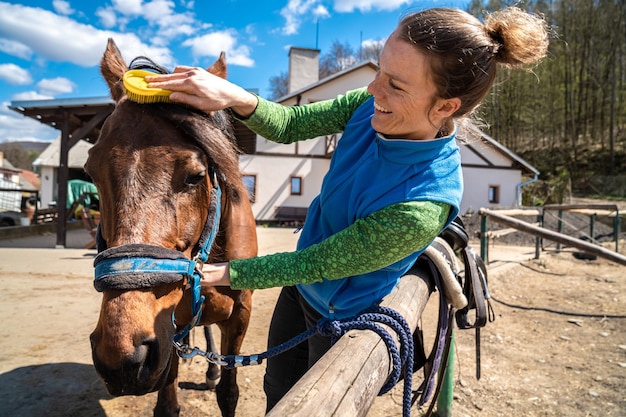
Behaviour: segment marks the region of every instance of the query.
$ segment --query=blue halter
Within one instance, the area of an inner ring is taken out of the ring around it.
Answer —
[[[106,249],[99,253],[94,260],[95,273],[94,284],[95,289],[100,292],[107,290],[132,290],[149,288],[172,283],[187,279],[191,290],[191,298],[192,320],[179,332],[174,337],[173,343],[178,347],[179,343],[200,320],[202,312],[202,306],[205,298],[201,293],[202,266],[207,262],[219,228],[221,209],[221,189],[214,173],[213,190],[210,201],[209,214],[199,241],[199,249],[193,259],[188,259],[181,252],[153,245],[131,244]],[[174,312],[172,312],[172,322],[176,328]]]

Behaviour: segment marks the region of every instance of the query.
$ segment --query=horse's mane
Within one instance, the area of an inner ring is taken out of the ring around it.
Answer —
[[[138,56],[131,61],[129,65],[129,69],[133,70],[134,69],[139,69],[151,71],[160,74],[168,74],[171,72],[164,67],[157,64],[151,59],[147,57],[143,56]]]
[[[197,144],[205,153],[218,174],[218,179],[225,187],[232,201],[236,203],[244,192],[241,185],[238,158],[239,150],[237,146],[230,115],[224,110],[209,113],[205,113],[193,108],[178,104],[168,103],[154,103],[149,105],[142,105],[151,110],[155,117],[163,118],[169,121]],[[169,71],[146,57],[141,56],[132,60],[129,66],[130,69],[143,69],[166,75]]]

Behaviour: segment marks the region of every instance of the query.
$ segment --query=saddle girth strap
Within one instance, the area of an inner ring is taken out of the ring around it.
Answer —
[[[461,329],[475,329],[476,355],[476,378],[480,379],[481,369],[480,328],[495,320],[495,314],[491,305],[487,279],[487,268],[482,259],[469,244],[469,239],[461,219],[457,217],[441,235],[459,253],[464,265],[464,275],[463,292],[469,301],[467,306],[456,311],[455,315],[457,326]],[[474,310],[474,321],[469,318],[471,310]]]

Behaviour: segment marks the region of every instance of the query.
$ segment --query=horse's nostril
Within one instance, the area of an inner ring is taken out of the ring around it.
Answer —
[[[93,331],[90,335],[89,338],[92,350],[93,351],[94,351],[100,340],[99,334],[97,331]]]
[[[136,349],[132,362],[138,365],[138,380],[141,381],[146,378],[150,378],[152,372],[158,369],[159,365],[159,341],[155,338],[150,338],[144,340]]]
[[[94,348],[93,353],[94,366],[99,374],[106,382],[107,389],[113,396],[132,395],[142,395],[161,387],[167,375],[168,359],[170,355],[161,352],[158,340],[154,336],[139,341],[135,346],[131,354],[125,355],[122,359],[118,356],[106,357],[107,349],[102,350],[103,356],[98,356]]]

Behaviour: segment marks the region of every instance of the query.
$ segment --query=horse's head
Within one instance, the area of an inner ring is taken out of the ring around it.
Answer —
[[[222,190],[224,199],[237,199],[242,191],[236,181],[239,177],[237,156],[228,119],[222,112],[206,115],[172,103],[138,104],[126,98],[121,79],[128,68],[114,42],[110,39],[100,67],[116,105],[115,109],[105,122],[97,142],[90,151],[85,168],[99,190],[101,214],[100,235],[107,249],[96,257],[96,286],[103,294],[99,320],[91,338],[94,365],[113,395],[146,393],[161,388],[166,378],[172,356],[172,340],[177,330],[172,323],[174,315],[179,328],[192,320],[191,296],[189,290],[189,276],[162,270],[155,273],[144,265],[162,261],[184,263],[196,255],[206,230],[205,226],[215,215],[216,190]],[[226,66],[223,54],[209,71],[225,77]],[[104,267],[106,277],[99,281],[98,260],[103,265],[112,259],[116,261]],[[128,269],[124,262],[133,263],[139,270]]]

